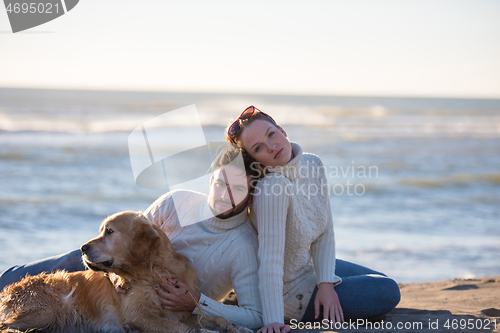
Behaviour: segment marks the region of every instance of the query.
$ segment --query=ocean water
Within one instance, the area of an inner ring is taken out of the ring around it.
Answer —
[[[100,223],[107,216],[122,210],[143,210],[166,191],[139,188],[135,183],[128,151],[128,134],[145,121],[181,107],[195,103],[206,141],[222,141],[224,127],[246,107],[253,104],[272,115],[287,132],[290,139],[301,144],[304,151],[320,155],[329,176],[330,198],[335,226],[337,257],[379,270],[401,282],[413,282],[500,275],[500,100],[263,95],[207,94],[189,93],[0,89],[0,272],[15,265],[70,251],[97,235]],[[180,117],[164,127],[154,130],[189,135],[197,131],[191,120]],[[166,149],[178,149],[191,144],[188,140],[180,142],[165,142]]]

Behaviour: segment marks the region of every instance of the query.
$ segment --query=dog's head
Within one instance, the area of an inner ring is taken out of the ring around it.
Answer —
[[[175,256],[175,252],[169,240],[159,227],[152,224],[145,216],[140,213],[130,211],[126,211],[112,215],[103,221],[100,228],[100,235],[86,243],[81,247],[83,262],[88,268],[98,271],[112,272],[119,275],[125,273],[132,274],[138,270],[138,267],[143,267],[159,256],[164,257],[168,257]]]

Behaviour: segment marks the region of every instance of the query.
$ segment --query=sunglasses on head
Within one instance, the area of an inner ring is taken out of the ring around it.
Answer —
[[[228,129],[227,134],[233,143],[236,144],[236,143],[232,137],[238,133],[238,132],[241,128],[240,124],[240,120],[243,120],[251,118],[255,113],[256,111],[262,113],[264,113],[254,106],[248,106],[241,114],[233,123]]]

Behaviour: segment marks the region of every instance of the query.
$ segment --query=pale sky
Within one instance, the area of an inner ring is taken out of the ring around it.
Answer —
[[[11,32],[6,11],[0,7],[0,87],[12,87],[225,92],[308,94],[470,97],[500,98],[500,0],[421,0],[269,1],[81,0],[74,9],[61,17],[45,24],[17,34]]]

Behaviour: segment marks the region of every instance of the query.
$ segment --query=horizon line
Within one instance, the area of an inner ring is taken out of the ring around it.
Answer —
[[[59,90],[66,91],[107,92],[125,92],[148,93],[168,93],[191,94],[226,95],[244,95],[249,96],[254,95],[273,96],[285,96],[324,97],[352,97],[375,98],[405,98],[428,99],[467,99],[490,100],[500,100],[500,96],[459,95],[407,94],[386,94],[368,93],[364,94],[358,93],[318,93],[296,92],[287,93],[283,92],[238,91],[197,90],[178,90],[129,88],[91,88],[83,87],[79,88],[55,87],[23,86],[5,86],[0,83],[0,89],[34,90],[50,90],[55,91]]]

